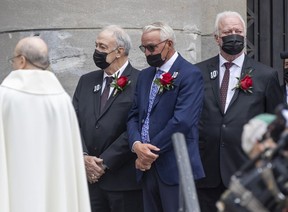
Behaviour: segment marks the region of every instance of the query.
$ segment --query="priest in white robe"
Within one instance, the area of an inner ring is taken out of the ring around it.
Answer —
[[[48,48],[44,41],[38,37],[28,37],[19,41],[14,51],[14,57],[10,60],[14,69],[4,80],[0,87],[0,212],[90,212],[90,206],[80,137],[77,119],[70,98],[52,72],[46,70],[49,65]]]

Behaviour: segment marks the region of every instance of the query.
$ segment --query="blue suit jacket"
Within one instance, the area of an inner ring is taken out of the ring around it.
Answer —
[[[149,131],[150,143],[160,148],[159,157],[155,162],[156,168],[160,177],[164,183],[174,185],[179,183],[177,165],[171,137],[176,132],[180,132],[185,135],[188,151],[190,158],[194,179],[198,179],[204,177],[204,173],[198,149],[198,131],[197,126],[202,107],[203,95],[203,81],[201,73],[199,69],[187,61],[179,55],[169,71],[173,75],[174,71],[179,73],[174,80],[174,88],[170,90],[164,90],[162,94],[157,94],[150,114]],[[137,84],[133,105],[128,118],[128,135],[131,149],[134,141],[141,141],[141,129],[147,114],[150,88],[153,81],[156,70],[154,67],[150,67],[140,72]],[[142,172],[137,169],[137,175],[139,181],[142,176]]]

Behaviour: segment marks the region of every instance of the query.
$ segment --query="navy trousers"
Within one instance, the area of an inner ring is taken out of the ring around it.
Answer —
[[[162,182],[157,172],[155,165],[152,165],[151,169],[145,172],[142,179],[143,181],[143,190],[144,208],[144,212],[176,212],[178,211],[179,203],[179,185],[168,185]]]

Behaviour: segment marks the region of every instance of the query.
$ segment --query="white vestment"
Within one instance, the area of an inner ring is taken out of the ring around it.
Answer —
[[[50,71],[30,70],[17,70],[11,72],[4,80],[0,87],[0,212],[90,212],[90,205],[80,136],[77,119],[76,115],[69,96],[64,90],[54,74]]]

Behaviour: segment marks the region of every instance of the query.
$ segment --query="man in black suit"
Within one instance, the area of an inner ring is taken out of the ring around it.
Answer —
[[[134,163],[137,157],[131,151],[128,145],[126,130],[126,124],[128,113],[131,107],[133,99],[133,95],[139,72],[139,71],[132,67],[128,60],[128,56],[131,45],[131,41],[128,35],[122,28],[113,25],[105,28],[100,32],[95,42],[96,48],[93,57],[95,63],[101,70],[91,72],[82,76],[79,81],[73,99],[73,103],[78,117],[82,138],[86,171],[87,176],[89,183],[89,189],[92,212],[114,212],[143,211],[142,192],[140,185],[136,181],[136,172]]]
[[[215,39],[220,48],[220,52],[217,56],[197,64],[202,71],[205,87],[204,100],[204,104],[199,126],[199,147],[206,177],[197,182],[197,189],[201,210],[203,212],[210,212],[217,211],[215,205],[221,194],[228,186],[231,177],[248,159],[241,147],[241,137],[243,125],[256,115],[262,113],[273,113],[276,106],[282,102],[282,94],[278,78],[277,72],[266,66],[247,57],[244,52],[244,48],[246,33],[245,23],[242,17],[236,12],[227,11],[217,15],[215,25]]]

